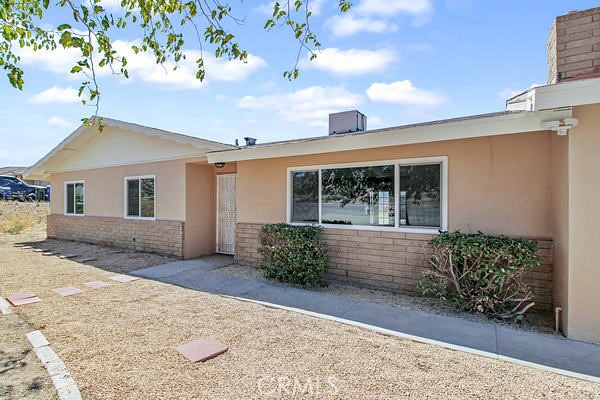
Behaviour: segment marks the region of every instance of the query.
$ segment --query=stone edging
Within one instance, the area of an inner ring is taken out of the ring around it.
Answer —
[[[60,400],[82,400],[81,394],[75,382],[66,368],[63,362],[53,350],[44,336],[40,331],[32,331],[26,335],[36,354],[46,369],[51,378]]]

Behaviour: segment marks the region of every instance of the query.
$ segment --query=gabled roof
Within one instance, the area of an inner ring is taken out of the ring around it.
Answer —
[[[92,118],[90,126],[82,125],[78,128],[35,164],[26,171],[24,175],[30,179],[44,179],[48,177],[49,172],[55,169],[58,164],[74,152],[79,150],[83,147],[91,140],[101,133],[98,128],[99,122],[106,127],[112,127],[124,130],[143,134],[149,137],[154,137],[179,144],[192,146],[198,150],[194,156],[204,156],[207,152],[214,151],[220,151],[239,148],[238,147],[204,139],[144,126],[137,124],[104,117]],[[172,154],[172,159],[182,158],[177,154]]]

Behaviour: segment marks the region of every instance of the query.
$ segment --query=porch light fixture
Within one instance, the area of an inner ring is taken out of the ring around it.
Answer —
[[[222,162],[218,162],[214,164],[216,168],[220,168],[219,169],[224,167],[226,163]]]
[[[558,136],[564,136],[568,134],[569,129],[573,128],[577,126],[579,122],[577,118],[564,118],[563,120],[559,120],[547,121],[541,123],[541,127],[546,130],[551,130],[556,131]]]

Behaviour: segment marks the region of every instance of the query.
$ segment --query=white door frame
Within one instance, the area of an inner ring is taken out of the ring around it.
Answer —
[[[237,173],[230,173],[228,174],[221,174],[217,175],[216,188],[216,214],[215,212],[216,220],[215,242],[216,248],[216,253],[229,254],[233,255],[235,253],[227,253],[222,251],[219,247],[219,235],[220,231],[219,216],[220,193],[219,186],[219,182],[222,177],[227,177],[232,176],[236,177],[236,183],[235,187],[236,195],[237,197]],[[234,235],[234,252],[235,250],[235,237]],[[236,203],[236,215],[237,213],[237,201]]]

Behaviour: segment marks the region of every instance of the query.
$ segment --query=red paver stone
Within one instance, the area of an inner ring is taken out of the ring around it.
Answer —
[[[14,300],[18,300],[27,298],[36,297],[36,296],[34,293],[30,292],[25,292],[21,293],[18,293],[7,297],[5,298],[9,301]]]
[[[67,287],[52,289],[52,291],[64,297],[83,293],[83,291],[78,288],[69,286],[70,287]]]
[[[178,346],[176,350],[190,361],[194,362],[203,362],[219,355],[227,351],[229,347],[213,338],[209,338],[207,339],[203,339],[197,340]]]
[[[112,285],[113,284],[102,281],[92,281],[88,282],[85,282],[82,284],[91,288],[95,289],[112,286]]]
[[[43,301],[33,293],[29,292],[24,293],[20,293],[6,297],[6,300],[14,306],[18,306]]]
[[[132,276],[125,275],[116,275],[109,278],[111,280],[123,283],[126,283],[138,280],[141,278]]]

